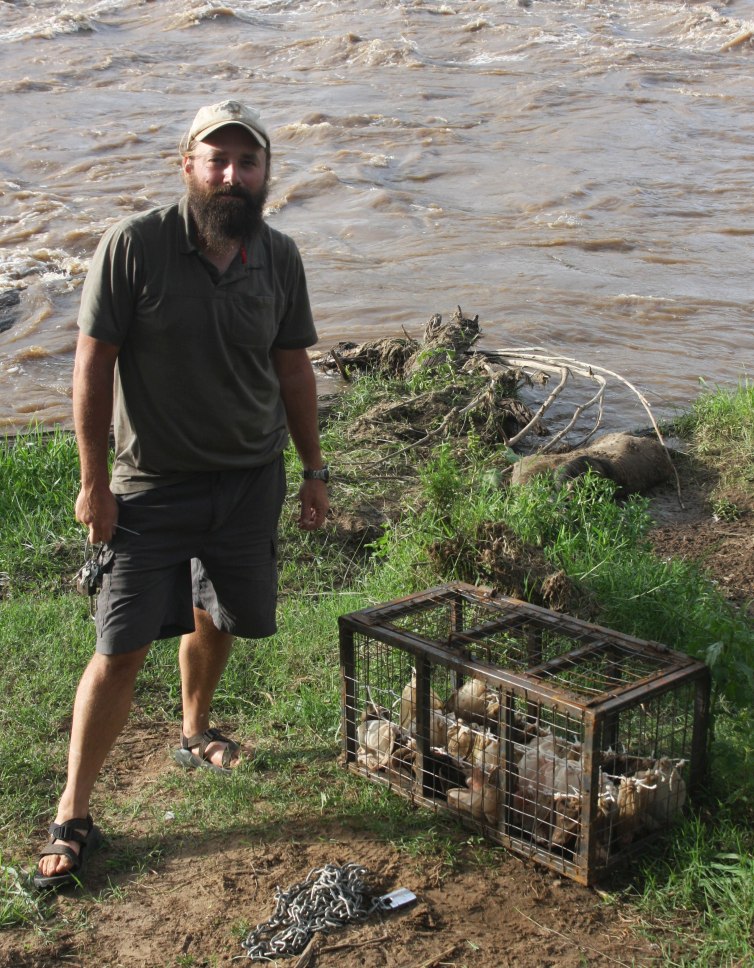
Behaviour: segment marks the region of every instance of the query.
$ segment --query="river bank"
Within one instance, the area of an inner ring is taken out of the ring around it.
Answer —
[[[754,533],[751,492],[719,462],[735,450],[729,438],[719,456],[698,457],[699,426],[673,455],[681,486],[671,479],[645,497],[616,504],[599,481],[576,483],[562,500],[542,482],[512,493],[502,474],[510,464],[506,448],[485,438],[483,421],[431,437],[422,450],[408,431],[398,444],[384,432],[361,434],[375,413],[419,393],[447,394],[459,376],[440,359],[432,381],[426,356],[413,384],[362,377],[333,406],[323,436],[332,467],[334,515],[323,535],[301,535],[286,516],[281,543],[280,631],[270,641],[238,643],[215,703],[215,722],[242,740],[247,761],[227,783],[178,770],[169,755],[177,740],[180,696],[174,640],[153,648],[140,678],[134,713],[106,766],[91,810],[107,834],[105,848],[93,856],[83,891],[41,900],[25,893],[24,872],[32,868],[63,772],[72,692],[92,645],[86,602],[71,592],[70,579],[83,542],[70,512],[76,487],[76,455],[69,435],[24,443],[4,453],[2,566],[0,642],[4,657],[0,722],[5,734],[1,807],[0,966],[214,966],[242,956],[241,942],[252,926],[272,915],[275,888],[292,885],[325,863],[361,863],[388,889],[407,887],[419,897],[414,907],[323,937],[305,964],[330,968],[543,967],[745,964],[751,956],[751,695],[751,620],[745,617],[754,578],[749,549]],[[605,624],[705,656],[716,642],[716,721],[707,791],[674,829],[631,863],[591,890],[487,843],[452,819],[418,808],[344,771],[339,761],[340,674],[337,643],[337,616],[450,578],[443,542],[466,535],[470,561],[487,521],[515,523],[523,540],[588,591]],[[595,527],[587,542],[572,512],[580,507]],[[746,425],[750,428],[754,402],[745,391]],[[442,410],[438,425],[461,403],[458,397]],[[732,425],[717,410],[716,432]]]

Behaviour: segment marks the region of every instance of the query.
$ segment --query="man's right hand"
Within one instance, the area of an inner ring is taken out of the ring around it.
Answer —
[[[115,533],[118,517],[118,505],[109,487],[106,485],[95,488],[81,488],[75,506],[75,518],[89,529],[89,541],[93,544],[111,541]]]
[[[89,529],[89,539],[93,544],[112,540],[118,518],[118,505],[109,487],[108,460],[109,434],[113,405],[113,381],[115,365],[119,351],[119,347],[96,339],[83,333],[79,334],[73,373],[73,410],[81,471],[81,488],[75,506],[75,517]]]

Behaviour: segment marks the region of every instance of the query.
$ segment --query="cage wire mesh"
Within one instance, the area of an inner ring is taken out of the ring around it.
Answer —
[[[704,773],[708,723],[709,675],[706,665],[658,644],[644,641],[458,582],[340,618],[344,747],[348,768],[425,806],[453,813],[491,839],[588,885],[672,822]]]

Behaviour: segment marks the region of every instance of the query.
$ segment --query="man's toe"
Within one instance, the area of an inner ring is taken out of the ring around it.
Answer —
[[[228,744],[219,742],[214,742],[209,744],[205,752],[205,757],[216,766],[220,767],[224,767],[223,759],[225,755],[225,751],[229,748]],[[230,767],[235,767],[239,761],[238,753],[231,751],[229,763]]]
[[[65,874],[73,868],[74,862],[68,857],[64,855],[50,854],[40,858],[38,865],[38,871],[44,877],[52,877]],[[75,854],[78,854],[80,845],[72,841],[55,840],[52,844],[66,846],[72,849]]]

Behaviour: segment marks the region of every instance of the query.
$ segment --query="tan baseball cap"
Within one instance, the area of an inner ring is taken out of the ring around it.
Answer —
[[[196,140],[202,140],[221,127],[231,124],[239,125],[249,132],[261,147],[269,148],[269,136],[258,112],[236,100],[226,100],[215,104],[206,106],[199,109],[187,133],[181,141],[181,151],[187,150],[190,144]]]

